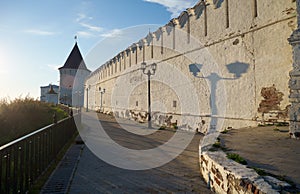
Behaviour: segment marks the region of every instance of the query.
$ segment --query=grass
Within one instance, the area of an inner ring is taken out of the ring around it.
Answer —
[[[225,147],[221,145],[221,140],[218,136],[217,140],[212,146],[209,150],[209,151],[213,151],[212,152],[220,150],[220,149],[225,152],[229,150]]]
[[[264,170],[259,168],[254,167],[252,168],[258,175],[263,176],[268,176],[269,174],[265,171]]]
[[[227,153],[227,158],[231,159],[238,163],[245,165],[247,165],[247,161],[239,155],[234,153]]]
[[[175,124],[172,124],[172,126],[174,129],[178,129],[178,128],[177,124],[173,123]]]
[[[224,134],[227,134],[229,131],[227,129],[223,129],[225,130],[220,133]]]
[[[0,100],[0,146],[27,134],[38,129],[53,123],[53,118],[54,112],[57,116],[57,120],[60,120],[68,116],[66,108],[47,103],[41,102],[30,97],[18,98],[9,102],[7,99]]]
[[[271,173],[265,171],[265,170],[255,167],[249,167],[252,168],[258,175],[263,176],[270,176],[275,178],[281,181],[283,181],[289,184],[293,187],[296,187],[296,184],[292,181],[286,178],[286,176],[282,175],[275,175]]]
[[[222,147],[219,141],[215,142],[209,150],[209,151],[214,152],[220,150],[218,149],[222,149]]]
[[[289,123],[287,122],[281,122],[274,125],[278,126],[289,126]]]
[[[220,141],[216,141],[218,142],[215,142],[212,146],[215,148],[221,148],[221,144]]]

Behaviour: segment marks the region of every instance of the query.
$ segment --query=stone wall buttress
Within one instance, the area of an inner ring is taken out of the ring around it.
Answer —
[[[290,73],[290,78],[289,82],[290,94],[289,98],[291,103],[290,112],[290,136],[293,138],[299,138],[300,136],[300,0],[297,0],[297,21],[298,25],[297,29],[293,32],[290,38],[288,39],[293,48],[293,68],[291,72]]]

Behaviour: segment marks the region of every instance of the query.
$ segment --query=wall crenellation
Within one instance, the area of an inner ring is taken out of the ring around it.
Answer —
[[[159,68],[162,63],[166,62],[172,64],[183,71],[186,75],[191,76],[186,67],[189,62],[184,59],[181,54],[187,54],[197,58],[196,53],[200,53],[207,48],[220,66],[221,70],[226,76],[231,77],[223,68],[228,64],[238,62],[243,62],[249,64],[249,69],[246,76],[240,79],[237,87],[229,87],[234,81],[227,81],[226,85],[230,88],[228,93],[233,94],[238,91],[247,88],[249,96],[244,98],[250,100],[241,107],[250,109],[251,114],[244,114],[238,115],[242,108],[233,105],[240,101],[235,97],[229,99],[230,105],[228,105],[229,113],[226,118],[245,120],[253,120],[252,125],[257,122],[260,116],[257,110],[262,99],[260,95],[262,87],[269,87],[275,84],[278,90],[285,94],[280,106],[283,111],[288,104],[288,90],[287,85],[289,65],[291,58],[291,50],[286,40],[294,28],[290,24],[296,20],[295,9],[295,3],[269,0],[259,1],[255,0],[249,1],[220,0],[218,1],[200,1],[193,7],[181,13],[179,17],[171,20],[165,25],[133,44],[123,51],[120,52],[90,75],[89,82],[93,76],[97,75],[97,81],[93,85],[110,85],[130,68],[138,69],[141,62],[152,60],[157,61]],[[263,74],[271,69],[277,69],[273,76],[265,78]],[[200,47],[193,47],[195,41],[201,42]],[[191,77],[197,85],[199,80]],[[262,58],[269,54],[268,58]],[[284,48],[284,52],[279,50]],[[105,107],[110,107],[107,103]],[[279,29],[284,31],[277,32]],[[275,52],[271,53],[272,48]]]
[[[169,23],[152,33],[147,35],[146,38],[149,47],[149,36],[156,37],[156,40],[161,42],[161,48],[164,48],[164,42],[162,34],[167,33],[167,38],[173,37],[173,49],[176,49],[176,39],[175,35],[176,27],[187,32],[187,44],[190,40],[190,36],[199,37],[203,42],[205,44],[213,40],[223,37],[223,39],[228,36],[241,32],[243,28],[248,29],[258,28],[261,26],[265,25],[265,22],[271,23],[272,18],[268,18],[260,10],[270,7],[270,4],[275,2],[270,0],[262,1],[253,0],[251,1],[245,1],[244,4],[228,0],[210,1],[204,1],[200,0],[195,6],[182,12],[178,18],[173,18]],[[137,46],[142,53],[143,51],[144,40],[142,39],[135,44],[129,47],[131,51],[132,55]],[[243,15],[238,14],[237,10],[243,10]],[[191,30],[195,26],[189,23],[197,24],[197,29]],[[246,18],[234,19],[238,16],[245,16]],[[289,15],[295,14],[295,8],[293,11]],[[137,64],[139,60],[135,60],[135,64]],[[96,70],[101,72],[102,68]],[[110,59],[108,64],[114,59]],[[281,14],[282,18],[286,15]],[[258,13],[261,13],[261,19]],[[163,49],[161,49],[161,53],[163,54]],[[218,25],[218,28],[213,27]],[[111,76],[115,74],[112,72]],[[125,52],[124,50],[119,53]],[[120,53],[116,56],[119,57]],[[125,58],[129,57],[128,54]]]

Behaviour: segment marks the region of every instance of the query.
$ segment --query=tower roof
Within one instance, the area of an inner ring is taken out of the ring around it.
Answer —
[[[57,94],[53,89],[53,87],[54,86],[50,85],[50,89],[47,94]]]
[[[77,42],[76,42],[73,48],[64,65],[65,66],[58,68],[61,69],[65,68],[72,69],[84,69],[89,71],[86,66],[80,51],[78,47]]]

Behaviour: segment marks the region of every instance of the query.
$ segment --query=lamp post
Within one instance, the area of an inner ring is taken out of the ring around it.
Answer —
[[[70,84],[68,87],[67,101],[67,104],[68,106],[72,106],[72,87]]]
[[[64,102],[65,106],[67,104],[66,100],[67,102],[67,94],[64,94]]]
[[[78,107],[80,106],[80,101],[81,91],[76,91],[75,94],[75,106]]]
[[[90,86],[89,84],[86,88],[86,93],[87,93],[86,97],[87,95],[86,104],[86,112],[90,111],[88,109],[88,94]]]
[[[146,65],[148,65],[144,62],[141,63],[141,68],[143,72],[143,74],[146,74],[148,78],[148,128],[152,128],[151,117],[151,99],[150,82],[150,76],[155,74],[156,68],[157,68],[157,64],[156,63],[152,63],[150,66],[150,70],[149,68],[147,72],[146,69]]]
[[[101,113],[102,105],[102,95],[105,93],[106,89],[105,88],[101,89],[101,87],[99,87],[100,97],[100,111]]]

